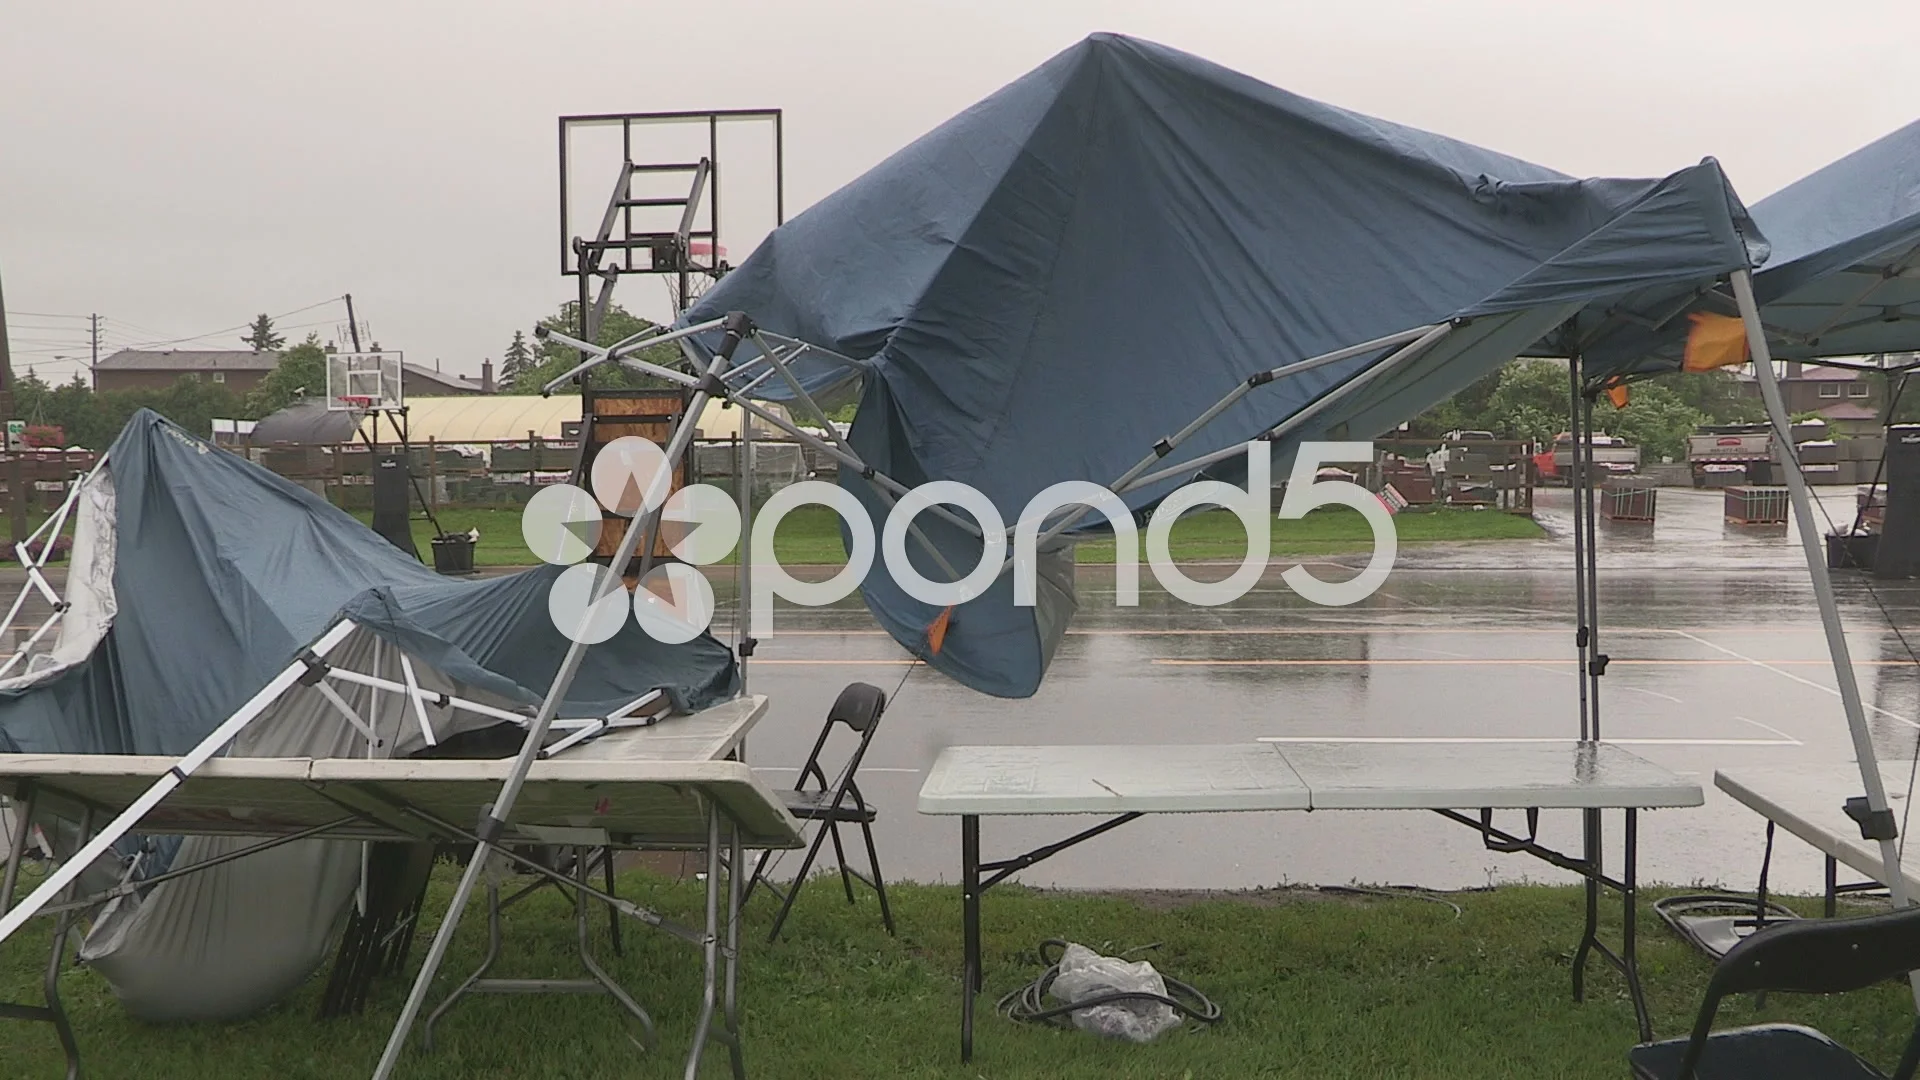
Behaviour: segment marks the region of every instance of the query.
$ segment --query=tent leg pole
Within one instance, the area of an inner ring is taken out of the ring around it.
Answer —
[[[481,820],[472,857],[457,887],[374,1072],[373,1080],[386,1080],[391,1077],[436,974],[445,959],[453,935],[499,837],[509,820],[515,803],[585,655],[587,645],[576,636],[568,648],[500,792]],[[659,517],[659,509],[634,515],[610,564],[607,590],[621,588],[621,577],[645,533],[649,543],[644,562],[650,565],[652,530]],[[685,417],[673,432],[664,456],[666,475],[670,476],[689,448],[696,429],[694,424],[710,397],[706,389],[694,391]],[[752,327],[744,315],[727,316],[726,338],[705,373],[710,380],[723,375],[738,345]]]
[[[1575,448],[1582,461],[1581,473],[1584,479],[1580,512],[1584,515],[1586,539],[1585,565],[1582,569],[1586,581],[1587,641],[1586,667],[1583,676],[1587,681],[1587,697],[1590,704],[1590,737],[1595,741],[1601,740],[1601,677],[1605,672],[1606,657],[1600,652],[1599,633],[1599,604],[1597,578],[1597,526],[1595,514],[1595,465],[1593,455],[1593,399],[1583,394],[1578,404],[1582,414],[1581,427],[1585,440]]]
[[[1791,425],[1777,381],[1748,270],[1731,274],[1731,285],[1744,323],[1753,366],[1775,434],[1778,461],[1782,467],[1853,744],[1869,811],[1884,820],[1890,806],[1862,703],[1813,512],[1809,491],[1791,440]],[[1895,909],[1906,907],[1909,901],[1896,838],[1882,837],[1879,843],[1887,886]],[[1916,1005],[1920,1008],[1920,973],[1910,974]]]
[[[1588,685],[1586,680],[1588,640],[1586,582],[1584,570],[1586,546],[1584,517],[1581,512],[1580,490],[1583,480],[1583,470],[1578,448],[1582,435],[1580,423],[1580,396],[1583,366],[1576,355],[1569,362],[1570,395],[1569,400],[1569,432],[1572,442],[1569,458],[1569,492],[1571,496],[1575,563],[1574,570],[1576,609],[1576,664],[1580,740],[1585,741],[1591,737],[1589,719]]]

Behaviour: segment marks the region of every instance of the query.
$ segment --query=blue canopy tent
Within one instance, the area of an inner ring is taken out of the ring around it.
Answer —
[[[1068,479],[1110,486],[1137,512],[1209,466],[1230,471],[1246,440],[1271,437],[1279,476],[1302,440],[1374,437],[1524,352],[1561,354],[1630,326],[1618,313],[1665,310],[1765,256],[1765,246],[1714,161],[1655,180],[1579,180],[1492,151],[1311,101],[1164,46],[1096,34],[940,126],[781,227],[682,318],[682,329],[700,329],[728,311],[744,311],[767,336],[742,349],[737,397],[806,398],[860,376],[862,402],[842,457],[841,482],[880,519],[903,490],[930,480],[962,481],[985,494],[1009,523],[1037,491]],[[1016,607],[1010,574],[951,612],[913,599],[883,572],[863,584],[869,608],[897,640],[964,684],[1003,697],[1033,694],[1072,613],[1071,549],[1057,540],[1041,558],[1037,604]],[[924,513],[910,556],[927,578],[950,581],[981,560],[978,530],[962,515]],[[754,363],[779,359],[780,379]]]

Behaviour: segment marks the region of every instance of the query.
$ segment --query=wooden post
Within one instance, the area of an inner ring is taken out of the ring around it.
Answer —
[[[437,495],[437,455],[434,437],[430,436],[428,440],[428,453],[427,470],[429,483],[427,493],[428,507],[430,511],[438,508]]]

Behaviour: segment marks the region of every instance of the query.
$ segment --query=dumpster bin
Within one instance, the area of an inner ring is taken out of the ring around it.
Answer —
[[[474,558],[475,540],[470,536],[465,534],[444,534],[435,538],[431,542],[435,570],[443,575],[470,574],[475,573]]]
[[[1872,570],[1879,537],[1878,534],[1866,532],[1850,533],[1835,532],[1826,535],[1827,561],[1829,569],[1849,569]]]

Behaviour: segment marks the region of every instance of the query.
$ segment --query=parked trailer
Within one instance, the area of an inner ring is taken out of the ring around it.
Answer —
[[[1593,465],[1598,479],[1627,476],[1638,471],[1641,461],[1640,449],[1615,436],[1594,433],[1591,437]],[[1554,439],[1553,449],[1534,455],[1536,470],[1542,481],[1562,485],[1569,484],[1576,446],[1570,433],[1562,433]]]
[[[1709,473],[1725,474],[1734,470],[1722,468],[1709,470],[1708,466],[1738,466],[1744,475],[1757,472],[1754,466],[1770,464],[1773,459],[1773,439],[1770,427],[1764,424],[1745,425],[1710,425],[1699,428],[1688,439],[1688,459],[1695,487],[1718,486],[1709,484]]]

